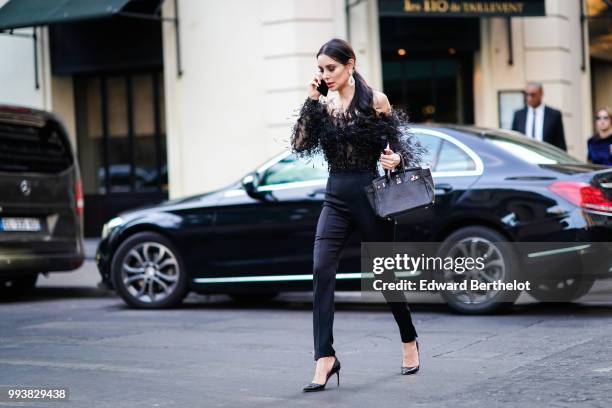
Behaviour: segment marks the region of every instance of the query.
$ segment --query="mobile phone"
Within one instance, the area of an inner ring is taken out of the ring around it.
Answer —
[[[322,95],[327,96],[328,92],[328,88],[329,89],[326,83],[322,78],[321,81],[318,87],[317,86],[317,91],[321,93]]]

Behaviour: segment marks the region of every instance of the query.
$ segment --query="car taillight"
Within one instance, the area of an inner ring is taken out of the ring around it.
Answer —
[[[4,105],[0,105],[0,111],[4,112],[13,113],[31,113],[32,109],[26,107],[16,106]]]
[[[584,182],[568,181],[557,181],[548,186],[550,190],[566,199],[574,204],[584,208],[599,211],[612,213],[612,202],[606,197],[601,189]]]
[[[76,211],[79,216],[83,215],[84,211],[84,201],[82,188],[82,184],[80,179],[78,179],[75,184],[75,191],[76,207]]]

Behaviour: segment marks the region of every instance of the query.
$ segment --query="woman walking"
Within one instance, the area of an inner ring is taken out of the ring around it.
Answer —
[[[317,224],[314,245],[313,284],[313,321],[315,372],[312,382],[304,387],[303,391],[321,391],[334,373],[339,378],[340,363],[333,347],[334,292],[337,267],[346,242],[354,229],[358,229],[363,241],[384,242],[393,240],[395,222],[376,216],[367,199],[364,187],[379,176],[377,166],[379,160],[384,169],[391,170],[399,165],[401,154],[407,167],[415,165],[423,154],[422,147],[411,138],[402,138],[402,131],[407,122],[405,114],[392,108],[385,94],[372,89],[355,69],[356,56],[352,48],[346,41],[334,38],[323,45],[317,53],[319,71],[308,85],[308,97],[302,106],[291,136],[292,151],[301,156],[312,155],[319,151],[324,152],[329,171],[325,197]],[[390,301],[391,295],[383,293],[399,328],[403,352],[401,374],[415,374],[419,368],[417,335],[403,292],[400,301]],[[329,97],[323,102],[318,88],[323,80],[331,91],[337,91],[337,97]],[[391,279],[388,274],[384,279]]]

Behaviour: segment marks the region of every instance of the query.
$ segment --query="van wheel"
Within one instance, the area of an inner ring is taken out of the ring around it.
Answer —
[[[470,290],[470,281],[474,280],[480,283],[485,283],[494,281],[511,282],[515,279],[519,281],[519,263],[517,257],[504,236],[490,228],[482,226],[473,226],[459,229],[448,236],[438,250],[437,256],[443,259],[447,257],[453,258],[468,257],[472,258],[483,257],[483,269],[474,268],[457,274],[457,267],[453,270],[439,270],[434,273],[435,279],[440,282],[460,282],[467,281],[467,290],[446,290],[441,292],[442,297],[453,310],[465,314],[481,314],[500,311],[512,307],[522,291],[486,290]]]
[[[0,294],[3,299],[15,299],[26,295],[32,291],[35,288],[38,276],[38,274],[29,274],[24,276],[7,279],[0,280]]]
[[[187,276],[182,257],[172,242],[162,235],[154,232],[139,232],[128,238],[119,246],[113,258],[111,272],[114,286],[117,292],[128,305],[143,309],[157,309],[173,307],[181,303],[188,292],[187,281]]]

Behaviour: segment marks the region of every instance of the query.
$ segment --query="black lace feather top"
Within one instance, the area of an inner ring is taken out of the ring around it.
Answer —
[[[291,136],[291,151],[301,157],[311,156],[322,151],[327,162],[330,174],[342,171],[371,171],[378,174],[378,162],[381,154],[388,143],[392,151],[399,154],[403,157],[405,168],[419,166],[426,150],[410,132],[408,116],[405,112],[394,108],[389,113],[348,115],[347,113],[333,114],[328,111],[324,103],[307,98],[301,108]],[[400,163],[397,168],[402,168]]]

